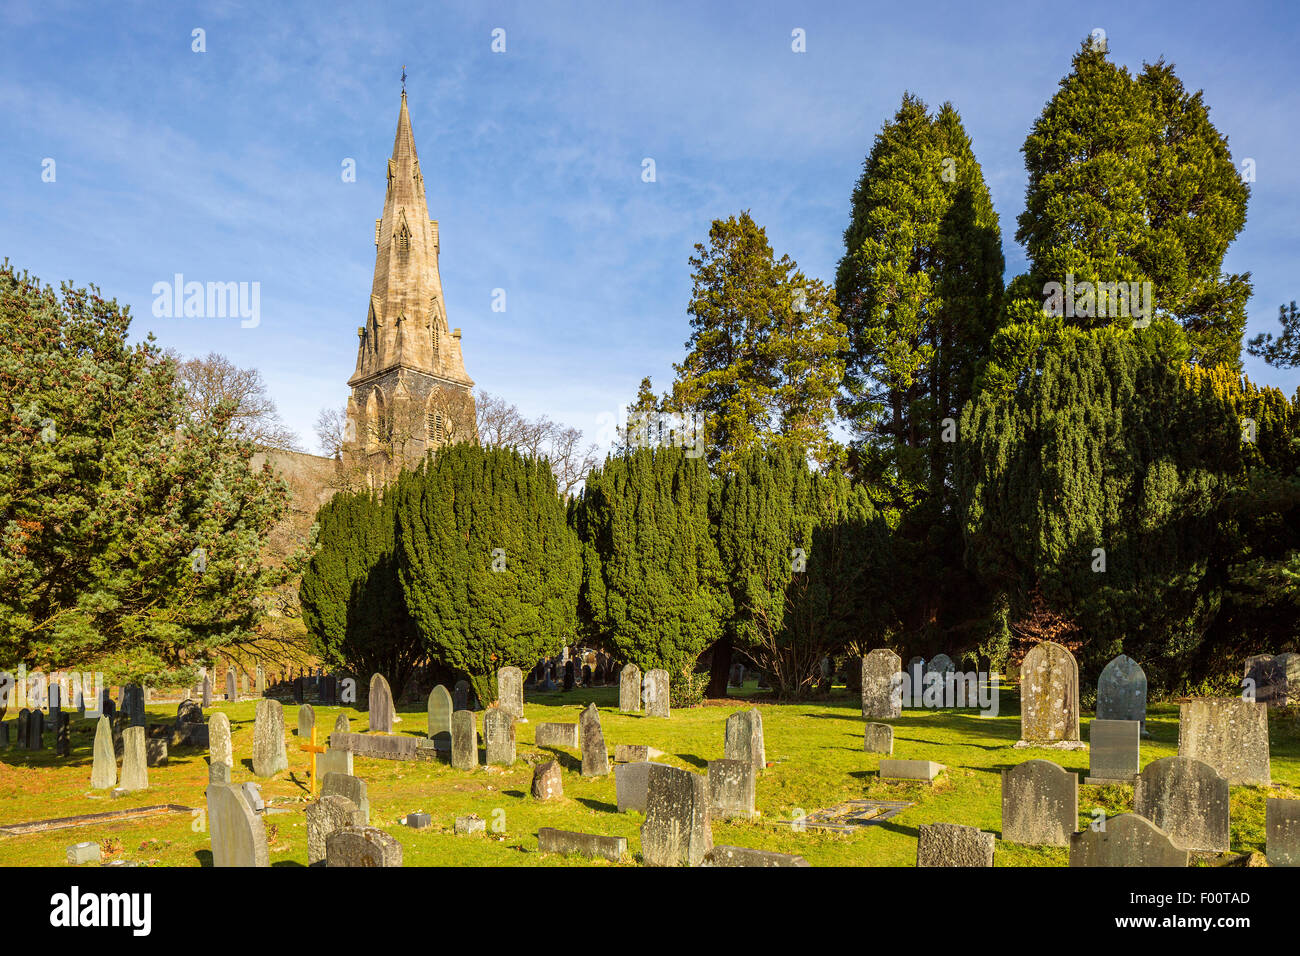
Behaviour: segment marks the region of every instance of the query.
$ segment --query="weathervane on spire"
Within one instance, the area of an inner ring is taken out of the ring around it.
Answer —
[[[402,87],[402,93],[405,94],[405,84],[407,77],[405,69],[405,64],[402,67],[401,79]]]

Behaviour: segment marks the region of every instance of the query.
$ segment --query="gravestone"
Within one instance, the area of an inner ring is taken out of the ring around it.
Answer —
[[[660,751],[647,745],[629,744],[616,744],[615,749],[614,761],[622,763],[644,762],[662,755]]]
[[[707,775],[709,791],[709,810],[712,818],[725,820],[734,818],[749,819],[757,815],[755,808],[756,771],[751,761],[740,759],[708,760]]]
[[[580,746],[579,726],[575,723],[538,723],[535,732],[535,744],[539,747],[557,747],[576,748]]]
[[[31,711],[23,707],[18,713],[16,720],[16,727],[17,747],[21,750],[29,749],[30,735]]]
[[[1135,779],[1133,810],[1163,830],[1177,848],[1196,851],[1223,852],[1229,850],[1229,784],[1212,767],[1202,761],[1190,757],[1172,756],[1150,762]]]
[[[1281,867],[1300,867],[1300,799],[1268,798],[1266,804],[1266,852],[1269,865]]]
[[[982,831],[975,827],[944,823],[919,825],[916,867],[993,867],[995,838],[993,834]]]
[[[438,752],[449,752],[451,747],[451,717],[454,710],[452,696],[445,686],[439,684],[429,694],[427,702],[428,735]]]
[[[1033,759],[1001,772],[1002,840],[1014,843],[1039,846],[1069,846],[1070,836],[1075,832],[1078,819],[1078,777],[1048,760]]]
[[[564,665],[564,672],[562,684],[562,689],[566,692],[571,691],[575,685],[575,664],[573,660],[567,660]]]
[[[326,866],[331,867],[400,867],[402,863],[402,849],[397,840],[380,828],[366,826],[347,828],[333,832],[326,839]]]
[[[91,789],[113,789],[117,783],[117,768],[111,721],[105,716],[101,716],[97,722],[94,741],[91,780]]]
[[[927,664],[925,668],[926,673],[934,672],[944,675],[955,672],[955,667],[950,657],[945,654],[941,653],[934,656]]]
[[[145,727],[133,726],[125,728],[122,735],[123,745],[123,756],[121,772],[120,789],[128,792],[148,789],[148,781]]]
[[[260,777],[269,777],[288,768],[288,762],[284,738],[285,734],[283,710],[280,701],[269,698],[262,698],[257,702],[256,707],[252,756],[254,774]]]
[[[331,795],[344,797],[357,806],[361,813],[365,824],[369,824],[370,818],[367,788],[365,782],[356,776],[332,772],[321,775],[321,797]]]
[[[644,680],[645,711],[648,717],[670,717],[670,681],[668,672],[664,669],[653,669],[646,673]]]
[[[228,667],[225,676],[225,692],[227,701],[234,701],[237,697],[236,679],[234,670]]]
[[[627,841],[625,837],[599,835],[560,830],[549,827],[541,827],[538,833],[538,848],[541,853],[577,854],[589,857],[606,859],[616,863],[627,854]]]
[[[484,723],[484,733],[487,764],[510,766],[515,762],[516,754],[515,715],[501,707],[489,707],[485,712]]]
[[[646,809],[649,767],[652,765],[648,762],[633,762],[616,766],[614,770],[617,808],[619,812],[634,810],[644,813]]]
[[[761,714],[756,708],[731,714],[727,719],[725,728],[724,753],[726,759],[746,761],[759,773],[766,767],[765,748]]]
[[[626,664],[620,672],[619,711],[625,713],[636,713],[641,711],[642,676],[638,666],[634,664]]]
[[[902,779],[926,782],[933,782],[941,772],[945,770],[946,766],[933,761],[909,759],[882,759],[879,763],[878,774],[881,779]]]
[[[146,737],[146,763],[148,767],[154,767],[166,765],[168,760],[168,739]]]
[[[331,794],[320,797],[306,808],[308,866],[323,866],[326,859],[327,840],[330,835],[343,829],[367,826],[365,816],[355,803],[343,795]]]
[[[123,708],[129,726],[135,726],[144,727],[146,722],[145,713],[143,687],[138,684],[125,685],[122,692],[123,700]]]
[[[1181,703],[1180,710],[1178,755],[1202,760],[1213,768],[1232,785],[1252,785],[1267,786],[1271,785],[1267,705],[1236,698],[1207,698]]]
[[[1021,703],[1021,740],[1014,746],[1062,749],[1083,749],[1080,732],[1078,669],[1076,660],[1068,649],[1052,641],[1043,641],[1033,647],[1026,655],[1022,664],[1020,689]]]
[[[237,790],[229,784],[209,783],[206,793],[207,807],[207,822],[211,841],[213,867],[269,867],[269,854],[264,821]]]
[[[897,654],[887,649],[877,648],[863,657],[861,667],[861,710],[863,718],[888,719],[900,717],[902,712],[901,692],[902,688],[901,660]]]
[[[241,671],[240,676],[240,696],[247,697],[249,693],[249,678],[247,673]]]
[[[561,770],[558,761],[553,759],[536,766],[534,770],[531,787],[531,794],[535,799],[546,800],[562,797],[563,791]]]
[[[474,714],[467,710],[457,710],[452,714],[451,735],[451,764],[455,769],[472,771],[478,768],[478,748],[476,720]]]
[[[315,717],[314,708],[309,704],[303,704],[299,707],[297,723],[297,736],[303,741],[310,742],[315,723]]]
[[[1139,814],[1128,813],[1106,819],[1104,829],[1097,830],[1087,827],[1071,836],[1069,866],[1074,867],[1186,867],[1188,863],[1188,851],[1175,846],[1167,833]]]
[[[808,862],[801,856],[741,847],[715,845],[706,855],[702,866],[709,867],[809,867]]]
[[[584,664],[582,670],[582,686],[589,687],[592,685],[593,673],[591,666],[587,664]]]
[[[209,775],[211,780],[215,774],[218,779],[229,781],[233,772],[233,753],[229,718],[225,713],[218,711],[213,714],[209,726]]]
[[[519,667],[513,665],[500,668],[497,673],[498,693],[498,702],[499,708],[504,710],[517,720],[522,719],[524,710],[523,674]]]
[[[213,687],[211,675],[205,673],[202,683],[201,694],[202,707],[205,709],[211,708]],[[141,701],[143,705],[143,692],[141,692]]]
[[[333,728],[333,733],[351,733],[350,721],[346,713],[341,713],[337,715]]]
[[[892,756],[894,740],[893,728],[889,725],[876,722],[866,722],[864,726],[864,751],[870,753],[877,753]]]
[[[1093,719],[1089,726],[1089,746],[1090,768],[1085,783],[1102,785],[1110,783],[1120,783],[1131,784],[1140,770],[1140,736],[1141,724],[1135,720]]]
[[[469,702],[470,686],[467,680],[462,679],[455,682],[453,693],[453,711],[469,710]]]
[[[182,729],[182,724],[197,723],[203,723],[204,720],[202,711],[198,704],[187,698],[178,705],[176,721],[176,725],[178,729]]]
[[[349,749],[327,746],[326,750],[317,756],[317,772],[322,776],[326,773],[338,773],[351,776],[354,772],[353,763],[353,752]]]
[[[1103,720],[1139,721],[1141,736],[1147,736],[1145,721],[1147,698],[1147,678],[1142,668],[1132,659],[1124,655],[1118,655],[1103,668],[1098,680],[1097,691],[1096,718]]]
[[[45,720],[44,713],[38,709],[33,709],[30,714],[28,724],[28,735],[27,750],[39,751],[44,749],[44,728]]]
[[[648,767],[645,821],[640,829],[643,861],[647,865],[656,866],[699,865],[712,845],[708,782],[704,776],[670,766],[651,763]],[[637,764],[621,765],[630,768]]]
[[[579,737],[581,742],[582,760],[581,775],[585,777],[607,775],[610,771],[610,763],[597,708],[593,702],[584,710],[579,720]]]
[[[369,716],[368,733],[392,733],[394,710],[392,692],[386,679],[382,674],[376,673],[371,678],[368,698]]]
[[[10,736],[11,732],[9,723],[0,722],[0,749],[8,749],[11,743]],[[2,721],[2,715],[0,715],[0,721]]]
[[[1285,653],[1276,656],[1265,654],[1252,656],[1245,662],[1245,678],[1242,683],[1244,697],[1252,695],[1256,702],[1274,706],[1282,706],[1300,701],[1300,654]]]
[[[486,821],[475,813],[456,817],[454,821],[454,835],[460,835],[486,834]]]
[[[255,670],[255,696],[259,698],[263,697],[265,693],[265,672],[262,666],[258,664]]]

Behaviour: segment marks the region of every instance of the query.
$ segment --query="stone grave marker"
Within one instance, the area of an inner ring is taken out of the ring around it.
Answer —
[[[38,709],[33,709],[29,716],[27,750],[39,751],[44,749],[44,726],[45,720],[44,713]]]
[[[261,698],[256,705],[252,757],[254,774],[260,777],[269,777],[288,768],[288,763],[284,737],[285,733],[283,710],[280,701],[269,698]]]
[[[620,813],[634,810],[644,813],[646,809],[646,803],[650,762],[634,762],[615,766],[614,770],[617,808]]]
[[[1140,739],[1141,723],[1135,720],[1115,720],[1098,718],[1091,721],[1089,726],[1090,768],[1085,783],[1103,785],[1111,783],[1131,784],[1140,771]]]
[[[582,755],[582,765],[581,774],[585,777],[607,775],[610,771],[609,757],[602,730],[598,710],[593,702],[584,710],[580,718],[579,727]]]
[[[445,686],[439,684],[430,693],[427,700],[428,734],[438,752],[451,752],[451,721],[453,710],[452,696]]]
[[[205,673],[202,681],[201,696],[202,706],[205,710],[212,707],[212,699],[213,687],[211,675]],[[141,692],[141,704],[143,704],[143,692]]]
[[[808,862],[802,856],[731,846],[715,845],[705,856],[702,866],[707,867],[809,867]]]
[[[1180,704],[1179,740],[1178,755],[1202,760],[1213,768],[1232,785],[1271,785],[1267,705],[1236,698],[1205,698]]]
[[[1283,867],[1300,867],[1300,799],[1268,798],[1266,804],[1266,852],[1269,865]]]
[[[578,724],[558,723],[538,723],[535,729],[535,744],[539,747],[557,747],[576,748],[580,746]]]
[[[1075,832],[1078,818],[1078,777],[1050,761],[1037,759],[1024,762],[1001,773],[1002,839],[1012,843],[1043,846],[1069,846],[1071,835]]]
[[[627,841],[625,837],[607,836],[566,831],[548,827],[541,827],[538,834],[539,851],[545,853],[577,854],[589,857],[606,859],[615,862],[619,861],[627,854]]]
[[[879,648],[870,652],[862,658],[861,671],[861,709],[863,718],[888,719],[900,717],[902,712],[902,685],[901,660],[897,654],[887,649]]]
[[[645,712],[647,716],[666,718],[670,716],[670,681],[668,671],[660,668],[651,670],[646,673],[644,681]]]
[[[350,721],[346,713],[341,713],[337,715],[333,728],[333,733],[351,733]]]
[[[228,667],[225,674],[225,686],[226,700],[231,701],[237,699],[236,677],[234,670]]]
[[[640,829],[643,861],[652,866],[699,865],[712,847],[712,839],[709,806],[708,781],[704,776],[670,766],[648,763],[646,818]],[[634,768],[637,764],[621,765]]]
[[[375,827],[366,826],[345,828],[331,833],[326,839],[326,866],[331,867],[400,867],[402,863],[402,851],[400,843],[386,832]]]
[[[724,752],[726,759],[744,761],[750,764],[757,773],[766,767],[765,748],[761,714],[755,707],[748,710],[735,713],[727,718],[725,729]]]
[[[338,747],[329,746],[317,757],[317,772],[323,777],[327,773],[338,773],[350,776],[354,774],[353,759],[353,752],[349,749]]]
[[[394,707],[392,693],[386,678],[379,672],[371,677],[368,700],[369,716],[368,733],[392,733],[394,713]]]
[[[1087,827],[1071,836],[1069,863],[1070,867],[1185,867],[1188,863],[1188,851],[1175,846],[1167,833],[1139,814],[1130,813],[1108,818],[1102,831]]]
[[[476,720],[474,714],[467,710],[456,710],[452,715],[451,738],[451,764],[455,769],[472,771],[478,769],[478,745]]]
[[[1096,711],[1096,718],[1102,720],[1139,721],[1141,736],[1147,736],[1146,726],[1147,678],[1142,668],[1133,660],[1125,655],[1118,655],[1103,668],[1098,680]]]
[[[101,716],[97,722],[93,751],[91,782],[92,789],[113,789],[117,783],[117,767],[111,722],[107,716]]]
[[[941,653],[934,656],[927,664],[925,669],[926,673],[934,672],[942,675],[946,675],[955,672],[955,667],[950,657],[945,654]]]
[[[19,710],[16,720],[16,727],[17,745],[18,749],[23,750],[29,749],[30,737],[31,711],[25,708]]]
[[[639,667],[634,664],[627,664],[620,671],[619,711],[626,713],[637,713],[641,710],[642,676]]]
[[[315,713],[312,705],[304,703],[299,708],[297,722],[297,737],[310,742],[315,725]]]
[[[739,759],[709,760],[707,771],[711,818],[724,820],[733,818],[750,819],[757,815],[755,808],[756,771],[750,761]]]
[[[940,773],[946,769],[945,765],[936,762],[923,760],[882,759],[879,764],[879,775],[881,779],[902,779],[932,783]]]
[[[213,867],[266,867],[270,865],[264,821],[251,807],[242,795],[232,785],[210,782],[206,791],[207,805],[207,821],[211,842]]]
[[[535,798],[541,800],[548,800],[563,797],[562,777],[560,767],[557,761],[553,759],[536,766],[534,770],[531,787],[531,795]]]
[[[70,728],[71,714],[59,710],[57,714],[56,733],[56,756],[65,757],[70,755],[71,748],[70,741]]]
[[[355,803],[343,795],[331,794],[320,797],[306,808],[307,843],[309,867],[325,865],[327,850],[327,840],[330,835],[343,829],[364,827],[368,824],[365,816]]]
[[[524,707],[523,674],[519,667],[511,665],[500,668],[497,673],[498,691],[498,706],[517,720],[523,719]]]
[[[343,796],[359,808],[365,824],[369,825],[370,819],[369,806],[366,783],[358,777],[333,772],[322,775],[321,796]]]
[[[120,789],[128,792],[148,789],[148,782],[145,728],[140,726],[132,726],[124,729],[122,736],[123,742],[123,756],[121,772]]]
[[[995,839],[994,834],[982,831],[975,827],[944,823],[932,824],[921,824],[919,830],[916,867],[993,867]]]
[[[870,753],[877,753],[887,755],[892,755],[894,742],[893,728],[887,724],[867,721],[864,726],[864,751]]]
[[[1058,749],[1084,749],[1080,734],[1078,675],[1077,661],[1067,648],[1050,641],[1043,641],[1033,647],[1024,658],[1021,670],[1021,739],[1015,747],[1044,747]]]
[[[515,715],[501,706],[488,708],[484,713],[484,733],[487,764],[509,766],[513,765],[516,756]]]
[[[1133,810],[1164,831],[1178,849],[1198,851],[1223,852],[1229,850],[1229,784],[1209,765],[1195,758],[1172,756],[1151,762],[1141,771],[1134,784]]]
[[[211,781],[214,773],[226,782],[230,781],[233,770],[233,752],[229,719],[225,713],[218,711],[213,714],[209,726],[209,775]],[[218,767],[224,767],[224,772]]]

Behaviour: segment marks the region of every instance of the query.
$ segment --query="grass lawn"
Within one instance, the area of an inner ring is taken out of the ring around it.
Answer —
[[[864,753],[858,700],[841,690],[831,699],[796,705],[761,703],[768,765],[757,783],[758,821],[713,823],[714,842],[801,854],[814,866],[909,866],[914,864],[918,824],[956,822],[1000,834],[1000,770],[1039,756],[1083,775],[1088,767],[1087,751],[1014,750],[1020,727],[1015,688],[1003,690],[999,717],[981,717],[974,711],[907,710],[895,725],[895,757],[934,760],[949,767],[934,785],[878,781],[879,756]],[[445,763],[355,759],[355,773],[367,782],[372,824],[392,833],[403,846],[405,865],[614,865],[537,852],[537,829],[543,826],[626,837],[632,861],[639,856],[641,814],[616,812],[614,775],[584,780],[577,751],[536,749],[533,732],[540,721],[575,722],[586,703],[597,703],[612,761],[614,743],[647,744],[665,753],[657,760],[698,772],[723,755],[725,717],[746,705],[740,698],[675,712],[669,720],[617,713],[617,686],[548,694],[527,693],[526,723],[517,724],[518,760],[514,767],[458,772]],[[12,748],[0,755],[0,825],[168,803],[203,809],[207,772],[206,749],[176,748],[165,767],[150,768],[150,789],[117,799],[88,788],[95,723],[74,719],[71,758],[57,759],[48,733],[46,751],[33,753]],[[209,842],[200,817],[180,814],[136,821],[120,821],[0,839],[0,866],[64,865],[66,847],[80,841],[112,841],[110,857],[163,866],[211,865]],[[1264,850],[1265,797],[1300,797],[1300,720],[1293,711],[1270,714],[1273,788],[1232,787],[1231,844],[1234,851]],[[266,817],[272,865],[306,865],[306,760],[294,735],[297,706],[285,704],[290,770],[262,783],[263,798],[276,811]],[[863,797],[915,802],[892,820],[845,835],[792,831],[773,822]],[[1151,704],[1147,721],[1152,737],[1142,743],[1142,764],[1177,753],[1178,705]],[[230,717],[236,761],[234,783],[250,780],[254,701],[215,705]],[[1112,815],[1130,809],[1131,788],[1080,786],[1080,826],[1086,826],[1099,805]],[[564,770],[564,798],[543,804],[529,797],[532,765],[557,755]],[[995,861],[1002,866],[1065,865],[1066,849],[1025,847],[998,841]],[[349,708],[316,707],[317,735],[323,740],[340,711],[349,712],[354,732],[366,729],[366,714]],[[487,820],[488,835],[457,837],[452,832],[454,817],[472,812]],[[399,709],[398,734],[424,734],[428,723],[423,709]],[[411,810],[431,813],[433,827],[417,833],[397,821]],[[175,704],[149,705],[152,722],[173,721]],[[757,695],[752,683],[742,694]]]

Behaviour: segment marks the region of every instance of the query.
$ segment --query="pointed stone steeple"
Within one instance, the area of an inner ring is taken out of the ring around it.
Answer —
[[[449,328],[439,270],[439,234],[437,222],[429,218],[426,193],[409,114],[404,88],[392,153],[387,165],[383,216],[375,222],[375,267],[365,323],[360,329],[356,369],[348,383],[353,392],[347,406],[355,457],[368,461],[372,471],[386,481],[396,469],[377,466],[380,456],[398,466],[420,460],[426,452],[452,440],[473,440],[473,382],[465,371],[458,328]]]

